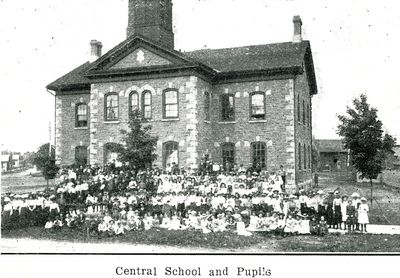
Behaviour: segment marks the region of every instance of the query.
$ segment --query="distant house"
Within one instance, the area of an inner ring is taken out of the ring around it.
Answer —
[[[341,140],[313,140],[314,144],[319,156],[317,168],[318,171],[351,171],[351,166],[350,159],[348,150],[344,148]]]
[[[396,170],[400,170],[400,145],[395,145],[393,149],[394,153],[391,155],[389,155],[386,161],[386,169]]]
[[[10,155],[8,154],[1,154],[0,156],[1,166],[1,170],[2,172],[6,172],[6,171],[10,170]]]
[[[22,157],[20,153],[12,153],[11,156],[11,168],[16,169],[14,168],[18,168],[22,165],[20,165],[21,159]]]

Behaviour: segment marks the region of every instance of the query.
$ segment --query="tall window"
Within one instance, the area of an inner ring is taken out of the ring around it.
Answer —
[[[146,119],[151,119],[152,117],[152,96],[150,91],[144,91],[142,94],[142,103],[143,117]]]
[[[302,152],[301,148],[301,144],[299,142],[298,147],[298,160],[299,170],[303,169],[302,168],[302,159],[301,150]]]
[[[266,109],[265,100],[265,94],[262,92],[255,92],[257,93],[252,93],[250,97],[250,118],[254,120],[261,119],[265,119],[265,113]]]
[[[257,167],[255,168],[261,167],[262,169],[266,168],[266,144],[263,142],[254,142],[256,143],[252,143],[252,155],[253,167]]]
[[[130,93],[129,100],[129,108],[131,112],[136,111],[134,110],[139,110],[139,94],[135,91],[134,91]]]
[[[112,93],[105,96],[105,120],[108,121],[117,121],[119,116],[119,110],[118,95],[114,93]]]
[[[235,145],[232,143],[223,143],[221,147],[222,152],[221,154],[222,158],[222,162],[224,170],[229,171],[230,171],[234,168],[235,160]]]
[[[303,118],[302,116],[302,121],[305,126],[306,122],[306,111],[305,102],[303,99],[302,105],[303,103],[302,109],[303,107],[303,112],[302,114]]]
[[[312,123],[311,122],[311,108],[309,104],[308,105],[308,112],[307,110],[308,114],[307,112],[308,116],[308,124],[311,128]]]
[[[233,121],[235,120],[234,101],[234,95],[229,94],[225,94],[221,96],[221,117],[222,121]]]
[[[308,147],[308,152],[307,153],[309,158],[308,161],[308,168],[311,169],[311,160],[312,156],[311,153],[311,149],[309,145]]]
[[[88,150],[86,146],[77,146],[75,149],[75,164],[79,166],[83,165],[87,165],[88,161]]]
[[[301,114],[300,99],[300,95],[298,95],[297,98],[297,113],[298,111],[297,115],[297,119],[300,124],[301,120]]]
[[[303,154],[304,158],[304,169],[307,169],[307,159],[308,155],[305,143],[304,145],[304,152],[303,150],[304,156]]]
[[[176,90],[165,90],[163,94],[163,113],[164,118],[178,118],[178,91]]]
[[[205,92],[204,95],[204,106],[205,116],[205,120],[209,121],[210,119],[210,94],[209,92]]]
[[[170,141],[172,142],[168,142],[164,143],[163,148],[163,164],[165,169],[168,166],[172,166],[174,162],[177,166],[179,163],[179,158],[178,143],[176,142]]]
[[[87,106],[85,103],[81,103],[76,105],[76,127],[87,127],[88,125],[88,111]]]

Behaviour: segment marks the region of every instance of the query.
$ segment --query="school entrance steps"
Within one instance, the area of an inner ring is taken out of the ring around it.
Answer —
[[[367,227],[367,233],[370,234],[379,234],[396,235],[400,235],[400,225],[382,225],[368,224]],[[332,233],[342,233],[340,234],[348,233],[348,231],[347,230],[343,230],[329,229],[329,232]],[[356,233],[362,233],[357,231]]]

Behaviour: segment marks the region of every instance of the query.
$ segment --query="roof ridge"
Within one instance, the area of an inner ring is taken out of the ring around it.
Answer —
[[[231,50],[236,49],[251,48],[267,46],[273,46],[287,44],[293,45],[297,44],[301,45],[305,43],[309,43],[309,40],[304,40],[300,43],[294,43],[290,41],[274,43],[265,44],[249,45],[233,47],[215,48],[209,48],[199,49],[188,51],[182,51],[181,53],[185,54],[189,53],[205,51],[220,50]]]

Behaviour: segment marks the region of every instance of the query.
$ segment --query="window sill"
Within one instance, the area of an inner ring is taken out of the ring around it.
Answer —
[[[178,118],[165,118],[160,120],[163,122],[178,121],[180,121],[180,119]]]
[[[74,127],[74,130],[87,130],[90,128],[86,127]]]
[[[120,124],[120,121],[103,121],[103,124]]]
[[[222,121],[218,122],[218,124],[235,124],[238,122],[234,121]]]
[[[265,123],[268,121],[266,120],[250,120],[247,122],[252,123]]]

